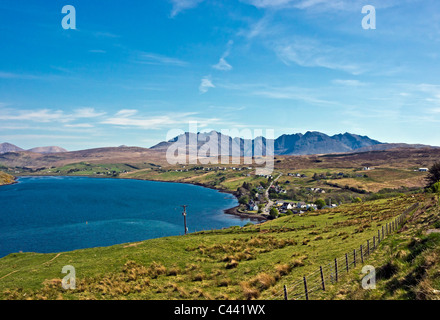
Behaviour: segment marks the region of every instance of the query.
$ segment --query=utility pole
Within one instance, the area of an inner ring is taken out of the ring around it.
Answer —
[[[182,216],[183,214],[184,220],[184,224],[185,232],[184,234],[186,235],[188,230],[187,225],[186,217],[187,215],[186,209],[188,205],[182,205],[182,206],[184,210]]]

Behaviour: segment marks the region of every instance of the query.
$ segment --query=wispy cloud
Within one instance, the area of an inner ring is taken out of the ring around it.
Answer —
[[[170,16],[173,18],[179,14],[181,12],[185,10],[197,7],[198,5],[204,1],[205,0],[171,0],[171,2],[173,6]]]
[[[284,9],[288,8],[305,10],[332,11],[338,10],[339,11],[359,11],[359,8],[366,4],[363,0],[289,0],[240,0],[243,2],[254,6],[260,9]],[[378,8],[384,8],[393,7],[399,5],[403,1],[393,0],[380,1],[376,0],[370,0],[369,4],[373,5]]]
[[[106,38],[120,38],[120,36],[119,35],[108,32],[93,32],[93,34],[95,37]]]
[[[113,117],[109,117],[99,123],[110,125],[129,128],[131,127],[143,129],[150,129],[155,130],[180,126],[180,125],[194,121],[198,122],[200,127],[205,127],[212,124],[221,122],[221,120],[217,118],[203,118],[198,116],[198,113],[194,112],[178,113],[166,114],[157,116],[155,115],[147,117],[138,115],[138,110],[130,109],[119,110]]]
[[[218,63],[214,65],[213,64],[213,68],[218,70],[225,71],[229,71],[233,69],[233,67],[226,61],[224,57],[221,57]]]
[[[80,108],[75,110],[74,113],[73,113],[69,116],[74,119],[87,118],[94,118],[102,116],[106,114],[105,112],[96,112],[94,108],[86,107],[84,108]]]
[[[34,74],[26,73],[10,72],[0,71],[0,79],[11,80],[36,80],[49,81],[56,80],[65,79],[68,77],[64,75],[49,74],[51,73],[41,74]],[[57,69],[55,70],[61,71],[62,68],[58,68],[51,66],[52,69]]]
[[[0,79],[15,79],[34,80],[43,79],[43,77],[35,75],[27,74],[14,73],[8,72],[4,72],[0,71]]]
[[[318,94],[312,90],[304,88],[291,86],[287,87],[266,87],[266,88],[253,91],[252,94],[268,98],[275,99],[279,99],[296,100],[305,102],[310,104],[319,105],[334,105],[335,103],[331,101],[320,98],[316,95]]]
[[[66,124],[65,127],[68,128],[91,128],[95,127],[91,124],[87,123],[82,123],[78,124]]]
[[[338,85],[353,87],[359,87],[367,85],[367,83],[358,80],[348,79],[335,79],[331,81],[333,84]]]
[[[237,83],[219,83],[218,87],[229,90],[233,90],[240,91],[247,95],[254,96],[258,96],[271,99],[288,100],[295,100],[305,102],[309,104],[320,105],[334,105],[337,103],[321,96],[324,91],[319,88],[312,88],[293,86],[274,86],[262,83],[245,83],[241,84]]]
[[[233,45],[233,41],[229,41],[227,47],[227,49],[220,58],[218,63],[214,65],[213,64],[213,68],[218,70],[225,71],[229,71],[233,69],[233,68],[226,60],[230,53],[231,47]]]
[[[137,62],[140,63],[156,65],[168,65],[173,66],[184,67],[188,65],[188,62],[175,58],[162,55],[153,53],[140,53],[137,58]]]
[[[21,121],[41,122],[42,123],[55,122],[66,123],[74,121],[79,119],[90,118],[94,118],[105,115],[105,113],[97,112],[92,108],[83,108],[77,109],[72,113],[67,113],[62,110],[45,109],[27,110],[18,110],[10,108],[0,108],[0,120]]]
[[[290,65],[292,63],[305,67],[321,67],[329,69],[344,71],[356,75],[363,73],[367,69],[359,63],[352,63],[352,57],[347,57],[347,52],[351,52],[346,48],[336,48],[311,39],[301,39],[297,38],[291,41],[285,40],[280,41],[275,47],[275,51],[277,55],[286,65]]]
[[[201,83],[199,87],[199,89],[200,93],[204,94],[205,93],[211,88],[215,88],[215,86],[212,82],[211,78],[209,76],[205,76],[207,77],[202,78]]]

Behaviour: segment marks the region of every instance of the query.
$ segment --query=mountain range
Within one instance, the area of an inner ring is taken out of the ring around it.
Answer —
[[[198,149],[199,151],[202,146],[211,142],[213,147],[217,144],[217,150],[219,155],[232,154],[231,149],[233,145],[240,146],[241,156],[247,156],[251,155],[255,156],[262,155],[260,150],[265,150],[265,147],[273,144],[273,155],[305,155],[318,154],[341,153],[351,152],[357,150],[372,148],[380,145],[384,149],[389,149],[387,144],[368,138],[370,137],[348,133],[329,136],[323,133],[310,131],[304,134],[285,134],[272,141],[260,136],[254,139],[233,138],[214,131],[207,133],[186,133],[176,137],[166,142],[162,142],[152,147],[152,150],[166,151],[172,145],[180,141],[186,144],[187,151]]]
[[[266,147],[275,155],[304,155],[325,154],[359,152],[382,151],[399,148],[434,148],[428,145],[416,144],[392,143],[383,143],[365,136],[350,133],[338,134],[330,136],[320,132],[313,131],[309,131],[304,134],[299,133],[295,134],[284,134],[280,136],[272,141],[263,137],[259,137],[252,139],[245,139],[237,137],[233,138],[215,131],[209,132],[197,133],[185,133],[170,140],[161,142],[148,149],[138,148],[144,150],[149,150],[157,152],[166,152],[171,146],[177,142],[183,142],[187,152],[193,151],[206,152],[206,145],[209,143],[211,149],[217,148],[218,155],[232,155],[233,147],[239,147],[240,152],[240,156],[260,156],[266,154]],[[4,154],[12,152],[30,152],[40,154],[46,154],[65,153],[69,151],[60,147],[53,146],[47,147],[39,147],[26,150],[9,143],[2,143],[0,146],[0,154]],[[118,150],[119,154],[123,149],[132,150],[132,148],[122,146],[118,148],[109,148],[112,150]],[[87,154],[99,149],[90,149]],[[212,150],[209,150],[206,155],[211,155]],[[88,150],[82,150],[83,153]]]

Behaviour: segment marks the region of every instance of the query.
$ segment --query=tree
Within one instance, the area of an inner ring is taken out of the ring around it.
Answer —
[[[252,190],[252,184],[245,182],[243,182],[242,188],[249,190],[249,191]]]
[[[317,204],[318,209],[321,209],[326,206],[326,204],[324,200],[323,199],[319,199],[315,201],[316,206]]]
[[[286,214],[289,215],[293,215],[293,211],[289,209],[290,210],[287,210]]]
[[[436,162],[430,169],[428,175],[426,179],[428,183],[428,187],[430,187],[434,185],[436,183],[440,181],[440,162]]]
[[[268,183],[267,183],[263,181],[261,181],[260,184],[263,188],[267,188],[268,187]]]
[[[274,218],[274,219],[278,217],[279,213],[277,209],[275,208],[271,208],[270,213],[270,217]]]
[[[249,198],[248,196],[244,196],[239,199],[239,203],[245,205],[249,203]]]

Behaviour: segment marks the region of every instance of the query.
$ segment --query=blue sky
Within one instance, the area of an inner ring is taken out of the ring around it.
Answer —
[[[401,142],[440,145],[440,5],[437,0],[236,0],[220,1],[214,0],[96,1],[63,0],[59,1],[1,0],[0,8],[0,142],[10,142],[24,148],[56,145],[72,150],[106,146],[131,145],[149,147],[166,139],[170,129],[189,131],[189,121],[197,121],[200,130],[243,129],[274,129],[276,135],[314,130],[330,134],[349,132],[364,135],[385,142]],[[64,5],[73,5],[76,10],[76,30],[64,30],[60,24],[65,15],[60,12]],[[363,30],[361,23],[363,18],[362,9],[366,4],[376,7],[376,30]]]

